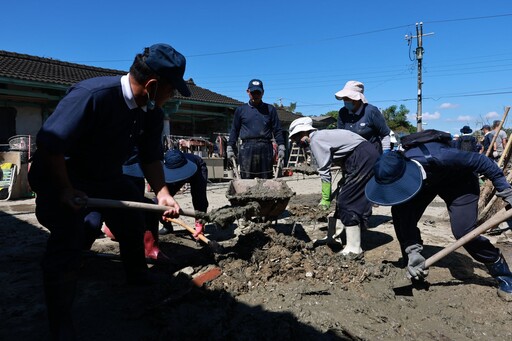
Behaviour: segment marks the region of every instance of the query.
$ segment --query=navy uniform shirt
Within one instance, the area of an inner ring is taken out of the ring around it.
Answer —
[[[271,141],[273,136],[278,145],[284,145],[285,143],[280,122],[275,108],[271,105],[262,102],[259,106],[254,106],[250,103],[247,103],[239,107],[235,110],[233,122],[229,138],[228,145],[233,147],[236,145],[238,138],[243,140],[254,139],[258,139]]]
[[[37,145],[55,154],[63,153],[66,158],[69,176],[92,180],[107,180],[122,174],[122,166],[131,154],[135,146],[138,146],[141,162],[147,163],[162,159],[163,154],[161,140],[161,133],[163,129],[163,113],[161,109],[145,112],[140,108],[130,109],[127,104],[123,95],[120,76],[92,78],[78,83],[72,86],[66,95],[59,103],[55,111],[44,124],[37,136]]]
[[[381,112],[374,106],[370,104],[363,104],[363,107],[358,115],[350,113],[344,106],[339,110],[338,115],[337,128],[349,130],[354,132],[365,138],[367,140],[372,143],[382,139],[390,134],[390,130],[385,121],[385,119]]]
[[[405,155],[409,158],[420,162],[427,174],[426,182],[434,186],[444,180],[451,177],[458,178],[463,174],[473,173],[474,174],[482,174],[491,181],[498,192],[502,191],[510,187],[502,170],[494,162],[484,155],[478,153],[461,151],[442,143],[434,142],[424,143],[433,158],[434,166],[429,163],[421,149],[418,146],[405,151]]]

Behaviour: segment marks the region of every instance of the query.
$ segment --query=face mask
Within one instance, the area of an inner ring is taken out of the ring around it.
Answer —
[[[306,139],[301,139],[299,143],[299,144],[301,148],[305,148],[309,147],[310,143],[309,145],[309,139],[305,138]]]
[[[354,109],[354,103],[351,101],[344,101],[344,102],[345,109],[346,107],[349,111],[353,111]]]

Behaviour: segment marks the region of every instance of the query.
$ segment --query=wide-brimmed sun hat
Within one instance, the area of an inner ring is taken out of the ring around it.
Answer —
[[[365,193],[368,200],[378,205],[389,206],[403,203],[414,197],[421,189],[423,181],[423,175],[419,166],[413,161],[408,159],[398,152],[388,152],[379,158],[374,167],[374,175],[367,184],[365,189]]]
[[[172,183],[187,179],[193,175],[197,170],[197,165],[193,162],[186,158],[184,153],[176,149],[172,149],[167,151],[164,156],[163,171],[164,169],[165,183]]]
[[[294,135],[300,132],[305,131],[317,130],[317,129],[313,127],[313,122],[311,118],[312,117],[302,117],[297,119],[296,119],[290,124],[289,131],[289,136],[290,138]]]
[[[343,98],[348,98],[352,100],[358,101],[360,100],[364,103],[368,103],[364,95],[364,84],[358,81],[352,81],[348,81],[345,85],[343,89],[335,93],[335,98],[339,100],[343,100]]]
[[[471,128],[468,126],[462,126],[464,127],[460,129],[460,132],[464,134],[469,134],[473,132]]]

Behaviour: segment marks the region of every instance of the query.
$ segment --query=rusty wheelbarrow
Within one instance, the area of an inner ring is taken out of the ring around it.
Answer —
[[[272,179],[236,179],[231,181],[226,195],[232,206],[249,206],[254,203],[259,204],[259,212],[258,217],[262,218],[264,221],[276,219],[286,208],[291,197],[295,194],[284,181]]]

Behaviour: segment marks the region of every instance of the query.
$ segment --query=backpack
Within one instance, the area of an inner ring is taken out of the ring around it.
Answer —
[[[428,129],[423,131],[410,134],[401,138],[402,148],[406,150],[428,142],[437,142],[445,144],[450,147],[452,139],[451,134],[433,129]]]
[[[459,138],[459,142],[458,149],[462,151],[474,152],[475,150],[474,141],[473,136],[462,136]]]

